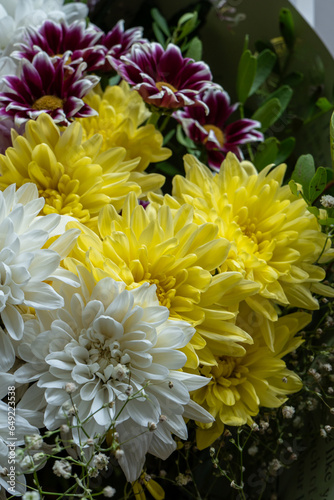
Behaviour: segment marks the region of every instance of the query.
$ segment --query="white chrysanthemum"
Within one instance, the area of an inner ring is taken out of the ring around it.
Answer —
[[[136,289],[126,290],[124,283],[106,277],[97,283],[86,269],[80,269],[81,289],[74,289],[66,285],[61,289],[66,303],[64,308],[50,314],[48,326],[45,315],[27,323],[29,334],[35,329],[35,339],[28,349],[28,343],[21,346],[20,356],[28,362],[16,371],[16,378],[18,382],[39,380],[30,389],[30,400],[41,401],[41,389],[43,389],[46,402],[44,424],[52,430],[65,421],[63,405],[68,405],[69,395],[65,388],[70,381],[78,387],[71,395],[81,422],[90,417],[84,427],[88,435],[93,437],[97,433],[104,434],[114,423],[119,434],[119,440],[123,453],[119,461],[129,481],[137,479],[141,472],[147,451],[165,460],[176,447],[171,434],[187,439],[187,429],[183,416],[201,421],[212,421],[212,417],[198,405],[190,400],[189,392],[208,383],[209,379],[179,371],[186,363],[186,355],[179,350],[188,343],[195,331],[186,321],[168,320],[169,310],[159,304],[156,294],[156,286],[146,283]]]
[[[25,28],[29,26],[39,27],[47,18],[58,22],[64,20],[70,23],[78,19],[83,21],[89,12],[87,6],[82,3],[78,2],[71,3],[64,5],[64,0],[0,0],[0,55],[4,55],[8,56],[12,52],[14,43],[21,41]]]
[[[21,340],[23,332],[23,320],[22,315],[29,307],[41,309],[55,309],[61,307],[63,303],[62,297],[45,280],[51,281],[55,279],[66,280],[73,285],[74,283],[69,274],[64,269],[58,268],[61,258],[65,257],[73,244],[78,232],[67,231],[47,249],[42,248],[61,222],[61,216],[54,214],[37,217],[44,205],[44,199],[39,197],[37,187],[33,184],[26,184],[16,191],[14,183],[0,194],[0,313],[1,319],[9,335],[15,340]]]

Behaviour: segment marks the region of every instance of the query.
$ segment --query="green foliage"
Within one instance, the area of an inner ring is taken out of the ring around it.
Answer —
[[[250,94],[251,90],[255,77],[256,73],[257,63],[256,57],[251,54],[250,50],[246,49],[243,53],[241,59],[239,63],[237,79],[237,90],[238,100],[243,104],[246,100]]]
[[[282,8],[279,15],[279,23],[280,31],[288,48],[293,49],[296,39],[294,24],[293,18],[291,12],[288,8]]]
[[[197,37],[194,37],[190,42],[187,49],[186,53],[186,57],[192,58],[196,61],[200,61],[202,58],[202,44],[201,40]]]
[[[249,95],[254,94],[259,88],[263,84],[270,74],[275,64],[277,57],[271,50],[265,49],[258,55],[257,60],[257,64],[256,71],[252,86],[250,90]]]
[[[260,171],[268,165],[274,163],[279,151],[279,141],[275,137],[271,137],[266,139],[263,143],[260,144],[257,150],[256,154],[254,158],[254,163],[258,171]]]
[[[256,110],[252,117],[253,120],[257,120],[261,122],[262,126],[261,129],[264,133],[269,127],[275,123],[281,114],[282,110],[281,104],[278,98],[272,98],[264,103],[260,108]]]

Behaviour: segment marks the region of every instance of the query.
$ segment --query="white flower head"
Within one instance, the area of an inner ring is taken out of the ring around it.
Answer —
[[[28,492],[27,492],[23,495],[22,500],[40,500],[41,497],[40,496],[39,492],[35,491],[30,491]]]
[[[61,459],[63,460],[56,460],[53,465],[52,470],[56,476],[66,478],[64,479],[69,479],[71,476],[72,471],[72,467],[70,463],[66,460]]]
[[[147,451],[166,459],[175,448],[172,433],[183,439],[187,439],[187,428],[183,417],[209,422],[213,419],[205,410],[190,400],[189,392],[207,384],[209,379],[179,371],[186,363],[186,355],[180,350],[191,340],[194,330],[187,322],[168,319],[169,311],[158,303],[155,286],[146,283],[135,289],[127,290],[124,283],[105,278],[96,283],[89,271],[80,268],[81,290],[64,285],[62,291],[65,302],[64,308],[52,313],[54,318],[47,331],[42,331],[31,345],[31,351],[39,363],[40,376],[37,385],[45,391],[46,406],[44,423],[50,430],[65,422],[62,406],[70,398],[64,387],[70,382],[76,384],[77,390],[70,395],[78,413],[72,418],[75,425],[76,417],[85,422],[85,432],[92,437],[98,433],[102,435],[113,425],[119,435],[119,442],[124,452],[119,461],[129,481],[137,479],[141,472]],[[31,374],[28,363],[21,370],[21,377],[31,381],[33,373],[36,381],[37,363],[31,362]],[[155,432],[150,432],[148,424],[156,426]],[[41,330],[46,326],[40,321]],[[163,414],[166,418],[160,419]]]
[[[116,489],[110,486],[106,486],[103,490],[103,494],[105,497],[112,498],[116,493]]]
[[[60,236],[53,246],[43,248],[53,230],[57,227],[61,219],[59,215],[55,214],[39,217],[37,216],[44,205],[44,198],[39,198],[36,184],[25,184],[16,191],[14,183],[0,193],[0,314],[2,322],[10,336],[15,340],[21,340],[23,333],[23,321],[22,314],[30,307],[38,309],[54,309],[62,306],[63,299],[46,280],[56,280],[60,261],[65,255],[60,256],[57,250],[68,247],[70,240],[74,243],[76,233],[69,231]],[[65,270],[60,270],[58,278],[63,279]]]

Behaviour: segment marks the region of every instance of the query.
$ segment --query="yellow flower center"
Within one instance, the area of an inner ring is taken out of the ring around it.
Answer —
[[[32,108],[38,110],[50,110],[50,111],[58,109],[63,107],[63,100],[60,98],[56,96],[48,95],[44,95],[46,96],[43,96],[38,99],[33,103]]]
[[[240,228],[245,235],[251,239],[254,243],[259,244],[262,240],[263,236],[262,232],[257,230],[258,224],[258,223],[257,219],[252,220],[248,218],[245,224],[241,226],[240,227]]]
[[[227,387],[233,385],[238,385],[244,382],[246,373],[248,372],[248,369],[244,366],[240,364],[241,358],[224,356],[218,359],[218,366],[211,369],[211,375],[213,376],[213,380],[220,385]]]
[[[90,220],[89,210],[83,208],[82,204],[80,202],[80,198],[77,194],[71,193],[67,195],[66,193],[60,193],[54,189],[49,188],[45,189],[39,189],[39,195],[45,198],[45,204],[42,211],[45,215],[52,213],[58,213],[62,215],[68,215],[77,218],[80,222],[84,223]]]
[[[170,309],[171,305],[171,303],[175,295],[176,291],[175,289],[168,289],[166,291],[166,287],[162,286],[160,281],[157,279],[149,279],[149,282],[156,285],[156,294],[159,301],[160,305],[164,306]],[[167,283],[167,288],[168,288],[168,284]]]
[[[224,145],[225,139],[224,134],[221,129],[214,125],[210,124],[206,124],[202,127],[208,132],[213,131],[221,147]],[[204,143],[207,142],[207,139],[205,139]]]
[[[177,89],[172,85],[166,82],[160,81],[162,82],[156,82],[156,86],[161,92],[163,89],[163,87],[167,87],[168,88],[174,92],[177,92]]]

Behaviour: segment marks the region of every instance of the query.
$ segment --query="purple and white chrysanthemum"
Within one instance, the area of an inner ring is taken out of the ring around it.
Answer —
[[[226,123],[231,114],[237,109],[238,104],[230,105],[230,98],[226,91],[217,88],[211,87],[200,93],[199,97],[206,105],[209,110],[207,115],[202,107],[191,107],[181,111],[176,111],[173,115],[181,124],[187,136],[191,138],[196,144],[202,144],[207,151],[209,166],[215,170],[219,170],[222,162],[225,158],[228,152],[232,152],[241,160],[243,157],[240,145],[263,140],[263,134],[258,130],[261,126],[260,122],[249,119],[240,119],[228,124]]]
[[[28,59],[30,62],[38,52],[46,52],[50,57],[65,58],[70,58],[69,64],[73,66],[78,64],[84,61],[87,64],[86,71],[93,71],[105,63],[105,47],[97,44],[104,33],[98,28],[93,26],[86,27],[85,21],[76,21],[69,25],[66,22],[58,23],[54,21],[46,20],[40,28],[31,27],[27,29],[24,40],[20,45],[20,49],[12,53],[12,57],[19,59]]]
[[[123,78],[137,90],[144,100],[148,103],[158,107],[175,109],[187,106],[202,105],[204,114],[206,106],[200,98],[200,92],[212,85],[212,76],[209,68],[204,62],[195,62],[191,59],[183,57],[180,48],[173,44],[169,44],[165,50],[159,43],[134,44],[128,56],[121,56],[121,63],[115,68]]]
[[[35,119],[42,113],[49,113],[55,121],[62,125],[67,125],[75,118],[81,118],[98,114],[81,99],[98,83],[99,78],[93,75],[84,76],[85,63],[81,63],[75,68],[68,66],[64,58],[52,60],[45,52],[38,52],[31,61],[24,60],[20,77],[10,75],[2,78],[9,89],[0,93],[0,119],[12,117],[17,127],[30,119]]]
[[[146,43],[149,41],[143,38],[143,27],[137,27],[126,30],[124,30],[124,20],[120,20],[110,31],[103,36],[100,43],[105,47],[106,55],[106,61],[102,71],[109,71],[117,68],[120,61],[120,57],[127,54],[135,43]]]

